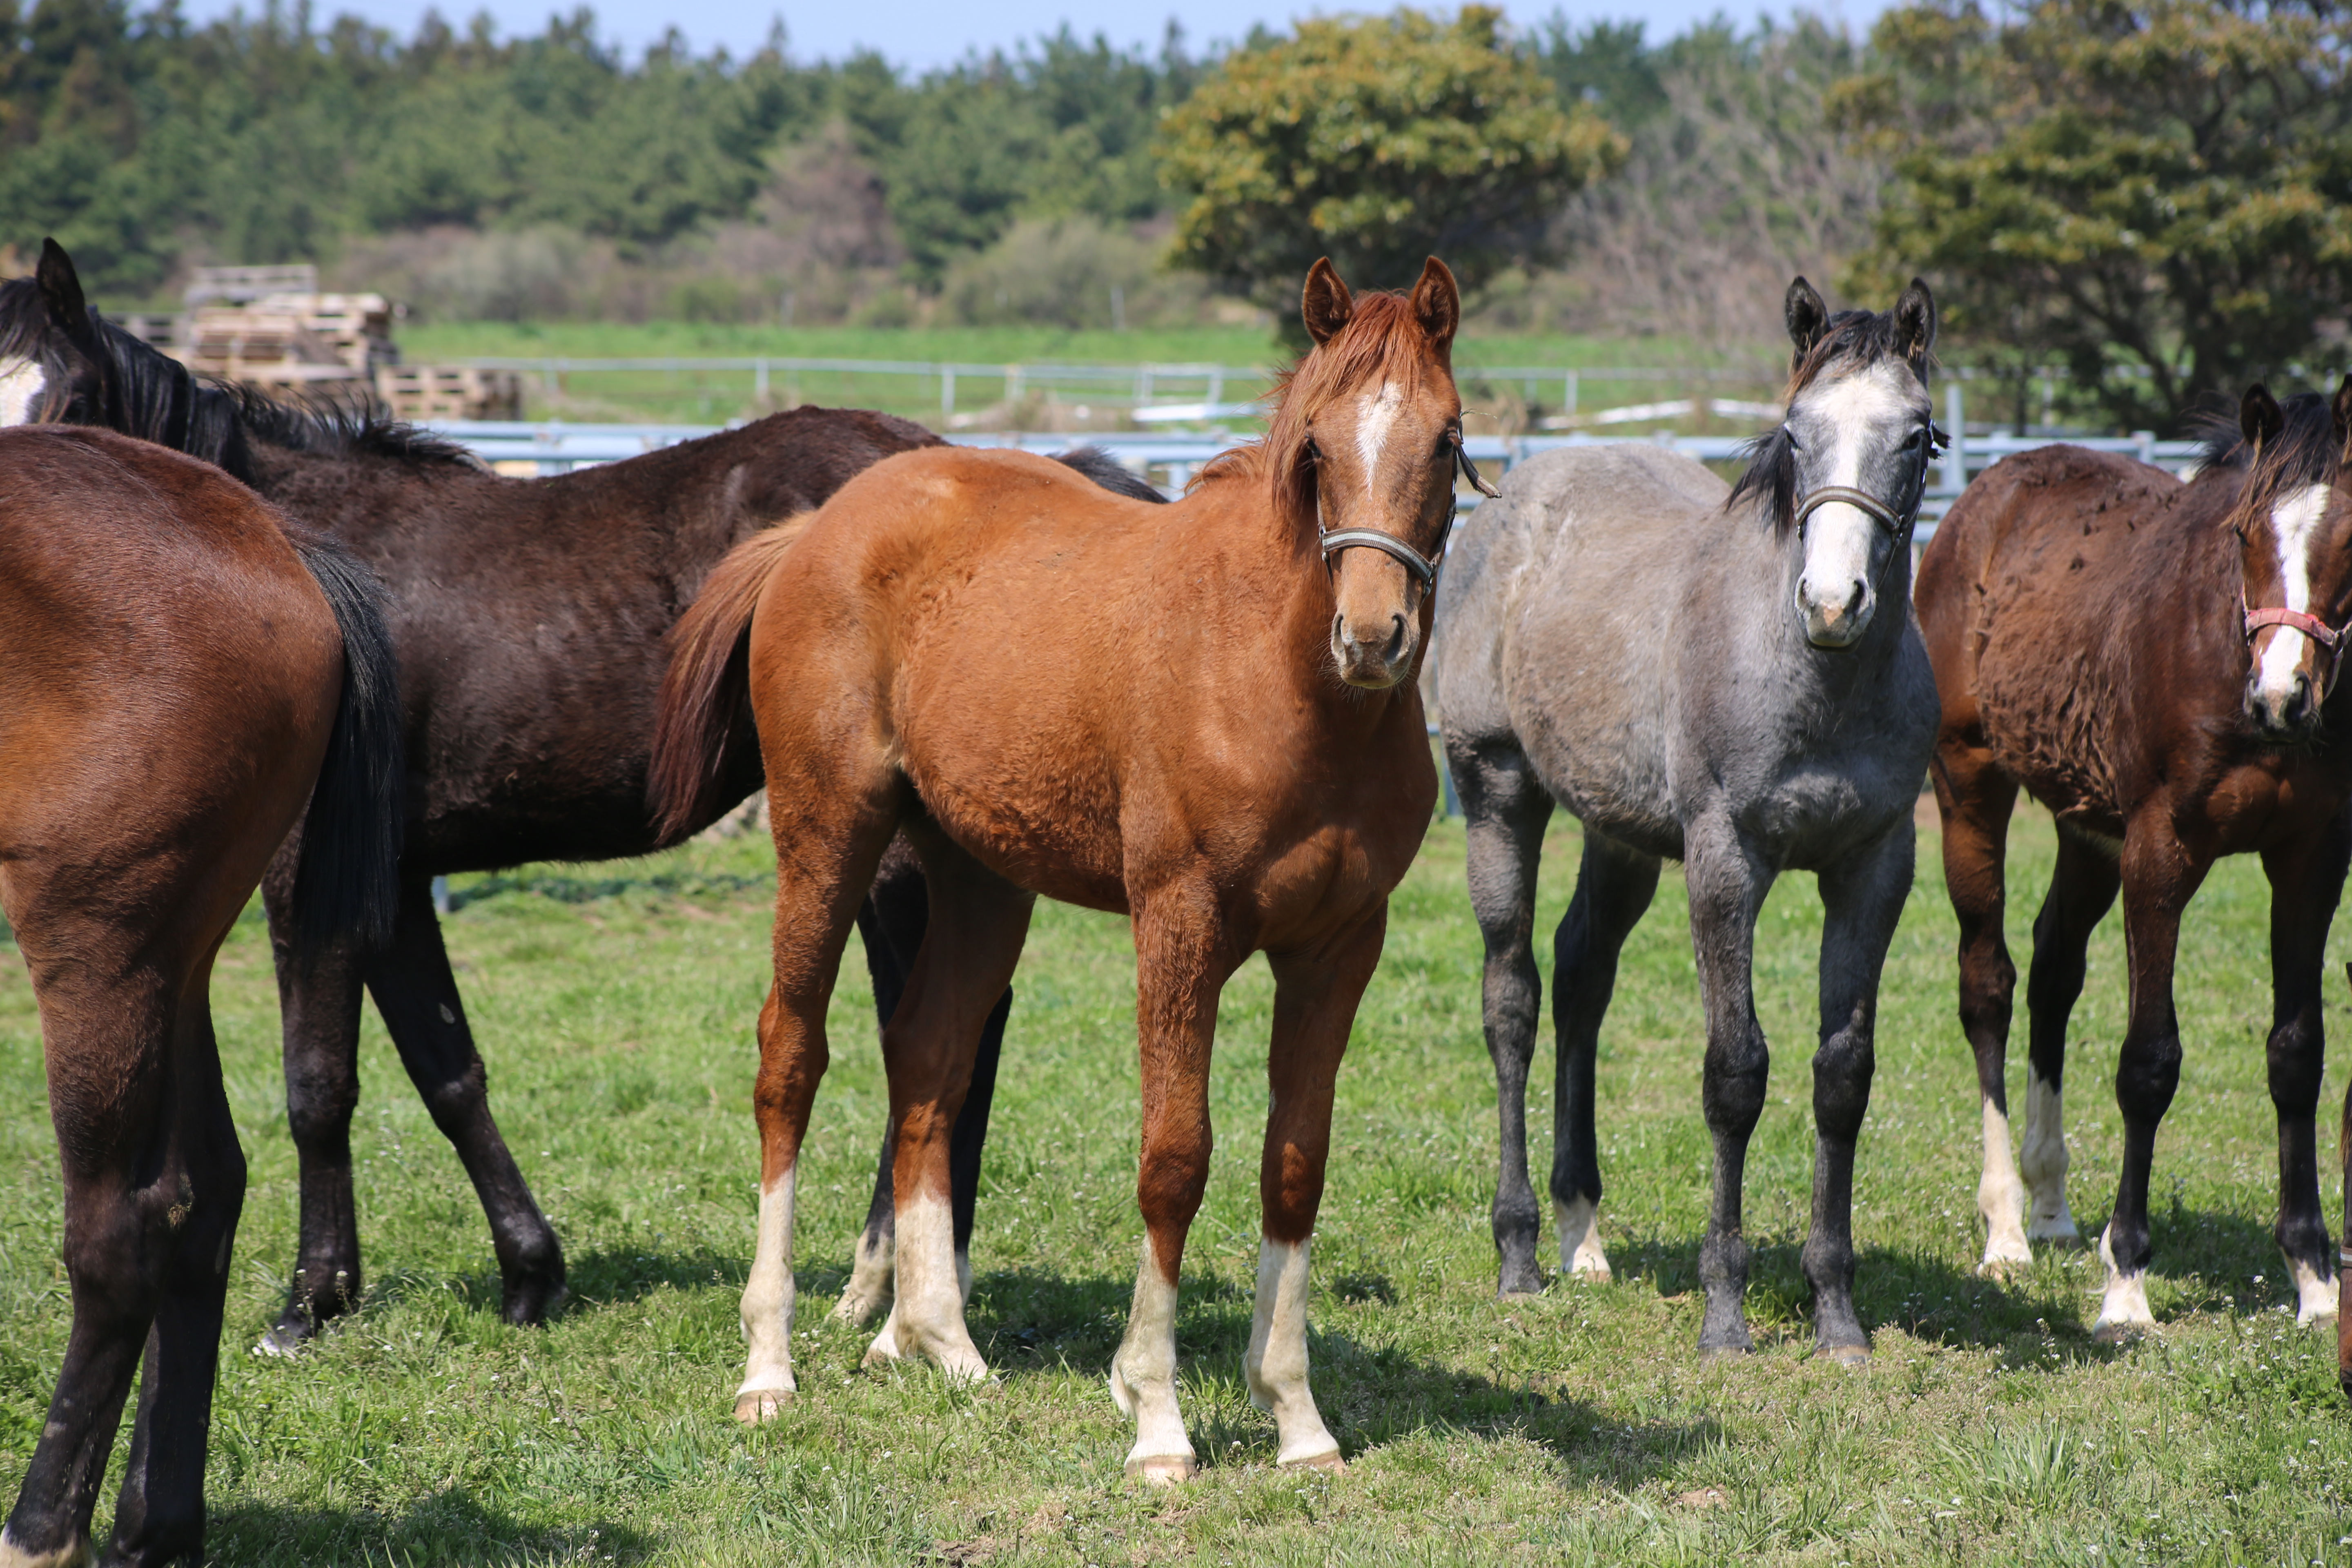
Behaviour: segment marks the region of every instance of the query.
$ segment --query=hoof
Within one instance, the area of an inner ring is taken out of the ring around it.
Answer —
[[[2084,1244],[2078,1227],[2071,1216],[2060,1216],[2053,1219],[2036,1219],[2027,1227],[2026,1235],[2029,1241],[2039,1244],[2051,1244],[2077,1247]]]
[[[1611,1268],[1605,1263],[1579,1265],[1571,1270],[1569,1277],[1572,1282],[1594,1285],[1607,1285],[1612,1282],[1613,1277]]]
[[[1975,1272],[1978,1277],[1997,1281],[2005,1285],[2012,1283],[2031,1268],[2032,1260],[2030,1251],[2020,1253],[1988,1253],[1976,1267]]]
[[[871,1322],[888,1308],[889,1299],[886,1293],[870,1293],[851,1289],[845,1290],[829,1315],[833,1321],[855,1327],[862,1327]]]
[[[1319,1453],[1280,1461],[1280,1468],[1294,1470],[1310,1469],[1334,1475],[1344,1474],[1348,1467],[1337,1447],[1329,1450]]]
[[[508,1286],[503,1294],[502,1317],[507,1323],[520,1327],[539,1327],[561,1309],[569,1298],[568,1287],[559,1279],[553,1281]]]
[[[1199,1470],[1194,1457],[1188,1455],[1169,1455],[1128,1459],[1125,1468],[1126,1477],[1156,1487],[1171,1487],[1193,1479]]]
[[[1867,1344],[1820,1345],[1816,1347],[1816,1356],[1850,1369],[1859,1369],[1868,1366],[1874,1353]]]
[[[255,1355],[280,1359],[291,1358],[305,1349],[316,1336],[317,1331],[307,1315],[289,1308],[260,1338],[252,1349]]]
[[[748,1426],[759,1426],[779,1418],[795,1396],[791,1390],[754,1390],[739,1394],[733,1412],[737,1420]]]
[[[1542,1293],[1540,1288],[1533,1289],[1514,1289],[1507,1288],[1499,1290],[1497,1300],[1506,1303],[1520,1302],[1538,1299]]]
[[[1498,1275],[1498,1297],[1505,1300],[1522,1299],[1541,1294],[1547,1286],[1543,1272],[1531,1263],[1523,1265],[1507,1265]]]
[[[1745,1342],[1730,1342],[1712,1345],[1703,1344],[1698,1348],[1702,1362],[1709,1363],[1731,1362],[1746,1358],[1755,1353],[1755,1347],[1751,1340]]]
[[[2095,1342],[2111,1345],[2129,1343],[2155,1331],[2155,1323],[2123,1320],[2111,1321],[2103,1320],[2094,1324],[2091,1335]]]

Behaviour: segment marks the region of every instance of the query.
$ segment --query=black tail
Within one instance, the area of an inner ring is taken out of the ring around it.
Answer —
[[[333,730],[304,824],[291,902],[297,949],[308,952],[341,937],[355,936],[364,946],[381,945],[392,932],[398,902],[397,874],[405,806],[403,725],[395,659],[384,616],[384,589],[372,572],[333,542],[314,537],[294,541],[303,562],[333,610],[343,641],[343,682]]]

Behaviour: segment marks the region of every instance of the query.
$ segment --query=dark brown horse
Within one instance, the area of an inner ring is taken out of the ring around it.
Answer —
[[[142,1389],[108,1563],[160,1563],[200,1550],[205,1458],[227,1273],[247,1173],[225,1095],[207,1000],[215,954],[290,830],[304,823],[283,906],[289,962],[298,967],[390,929],[400,822],[400,716],[376,586],[331,543],[291,532],[279,514],[211,466],[108,431],[0,430],[0,897],[39,1003],[51,1109],[61,1155],[73,1326],[46,1424],[0,1542],[0,1563],[79,1563],[128,1390],[144,1355]]]
[[[2095,1332],[2114,1339],[2149,1326],[2147,1189],[2156,1131],[2176,1089],[2182,1054],[2171,985],[2181,913],[2220,856],[2257,853],[2271,883],[2273,1010],[2267,1069],[2278,1121],[2281,1197],[2276,1237],[2297,1284],[2303,1321],[2336,1313],[2338,1271],[2317,1194],[2315,1114],[2323,1066],[2321,957],[2352,849],[2345,804],[2352,784],[2352,709],[2335,683],[2352,595],[2352,377],[2332,401],[2306,393],[2281,406],[2259,385],[2244,396],[2239,429],[2216,438],[2190,483],[2121,458],[2059,446],[2005,458],[1975,481],[1944,521],[1922,562],[1916,599],[1941,697],[1942,722],[1933,771],[1943,823],[1947,880],[1960,924],[1960,1020],[1978,1058],[1984,1125],[1987,1269],[2029,1260],[2031,1239],[2073,1237],[2061,1102],[2066,1020],[2083,985],[2088,936],[2121,891],[2129,964],[2129,1015],[2116,1080],[2126,1135],[2119,1193],[2099,1246],[2108,1279]],[[2005,828],[2021,785],[2057,816],[2060,847],[2053,885],[2036,921],[2029,988],[2030,1059],[2022,1182],[2010,1153],[2004,1064],[2015,974],[2002,938]]]
[[[1175,1307],[1181,1253],[1209,1173],[1208,1064],[1221,987],[1250,952],[1266,951],[1276,981],[1256,1313],[1244,1371],[1255,1403],[1276,1418],[1282,1464],[1339,1465],[1307,1382],[1307,1245],[1321,1196],[1336,1073],[1358,1003],[1381,952],[1387,901],[1426,829],[1437,788],[1414,681],[1460,452],[1459,403],[1449,364],[1459,305],[1450,273],[1432,259],[1413,292],[1352,299],[1326,261],[1308,274],[1302,313],[1316,346],[1285,382],[1265,441],[1218,459],[1181,503],[1155,509],[1109,496],[1026,454],[943,450],[889,458],[851,482],[810,521],[759,538],[729,557],[687,620],[665,698],[654,773],[667,829],[675,835],[709,812],[746,685],[764,750],[779,861],[773,986],[761,1015],[757,1108],[763,1149],[758,1251],[742,1304],[751,1351],[737,1415],[763,1420],[793,1394],[792,1243],[797,1153],[827,1054],[824,1012],[859,894],[894,835],[912,838],[929,880],[931,924],[883,1046],[898,1140],[895,1337],[877,1351],[922,1354],[960,1378],[986,1373],[968,1331],[948,1217],[950,1142],[988,1008],[1015,968],[1037,894],[1131,915],[1137,952],[1143,1118],[1139,1196],[1147,1235],[1129,1325],[1110,1373],[1113,1398],[1138,1424],[1129,1472],[1159,1480],[1190,1475],[1195,1462],[1176,1398]]]
[[[362,1279],[348,1131],[356,1102],[360,994],[372,994],[414,1083],[465,1165],[489,1220],[509,1321],[537,1322],[563,1293],[563,1254],[490,1116],[485,1079],[429,894],[433,877],[542,859],[592,860],[643,854],[656,845],[646,803],[646,764],[668,631],[725,552],[766,526],[815,507],[881,456],[939,443],[922,427],[877,413],[803,408],[721,434],[561,478],[526,481],[493,476],[462,449],[398,423],[306,413],[208,384],[87,309],[65,253],[49,244],[34,279],[0,286],[0,425],[36,418],[105,425],[208,458],[372,564],[387,584],[403,671],[411,779],[398,921],[389,947],[280,970],[289,1123],[299,1153],[301,1237],[291,1298],[265,1346],[290,1349],[358,1300]],[[887,857],[859,919],[880,1017],[890,1016],[925,927],[925,894],[915,858],[901,845]],[[956,1155],[957,1245],[965,1247],[1008,991],[991,1017]],[[861,1321],[879,1309],[887,1288],[891,1216],[887,1143],[844,1314]],[[707,821],[760,785],[760,759],[745,724],[721,763]],[[1099,483],[1157,498],[1097,453],[1066,458]],[[282,933],[288,911],[271,878],[271,920]]]

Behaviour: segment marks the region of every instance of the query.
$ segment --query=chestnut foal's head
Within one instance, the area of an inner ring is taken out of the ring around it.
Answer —
[[[1339,673],[1350,685],[1377,690],[1407,679],[1420,651],[1423,618],[1451,515],[1462,410],[1449,363],[1460,308],[1455,280],[1444,264],[1432,257],[1409,296],[1385,292],[1353,298],[1328,259],[1318,260],[1306,279],[1301,313],[1315,346],[1288,378],[1267,441],[1294,508],[1315,520],[1324,536],[1335,605],[1328,642]]]
[[[2291,398],[2284,409],[2260,383],[2247,390],[2239,417],[2248,475],[2232,522],[2240,542],[2250,669],[2245,698],[2247,716],[2265,739],[2286,744],[2308,741],[2318,730],[2323,706],[2344,656],[2347,623],[2352,620],[2352,375],[2347,375],[2329,404],[2314,393]]]

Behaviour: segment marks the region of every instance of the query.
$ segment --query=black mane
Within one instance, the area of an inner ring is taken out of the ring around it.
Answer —
[[[92,311],[91,315],[107,383],[106,422],[121,432],[211,461],[246,483],[254,481],[247,439],[319,457],[373,456],[406,462],[478,467],[478,461],[464,447],[370,408],[302,407],[274,399],[254,388],[197,376],[178,362]],[[35,279],[0,281],[0,355],[32,358],[57,374],[68,370],[62,338],[51,323]]]
[[[2283,483],[2332,483],[2342,458],[2335,432],[2333,410],[2327,398],[2317,392],[2303,392],[2280,401],[2283,433],[2260,454],[2259,489],[2268,493]],[[2200,467],[2247,470],[2256,468],[2256,452],[2244,437],[2236,412],[2212,411],[2196,417],[2191,426],[2200,437]]]

